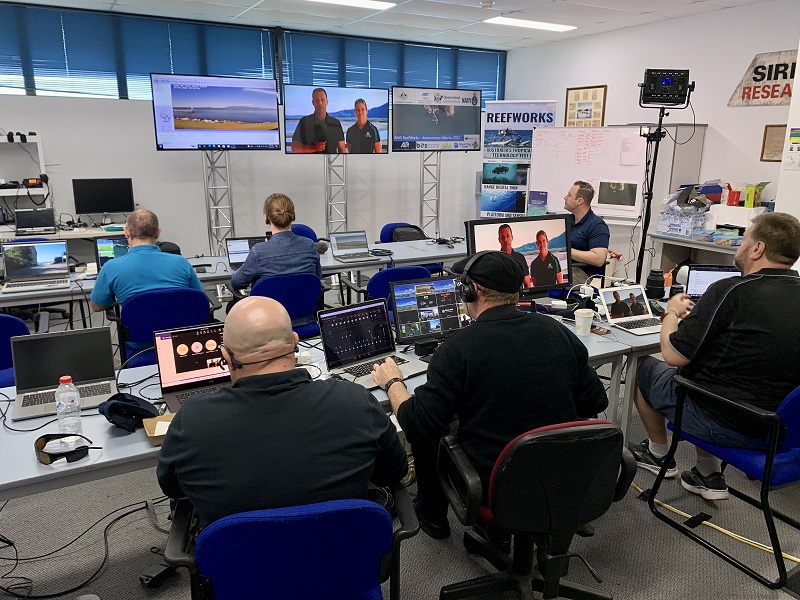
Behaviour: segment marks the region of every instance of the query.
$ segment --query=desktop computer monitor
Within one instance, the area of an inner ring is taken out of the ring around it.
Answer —
[[[100,178],[96,179],[73,179],[72,183],[76,215],[87,214],[114,213],[129,213],[135,210],[132,181],[130,178]]]
[[[443,339],[454,332],[469,325],[470,321],[465,305],[461,298],[459,278],[450,277],[430,277],[432,278],[391,283],[391,296],[397,340],[399,344],[409,344],[420,340]]]

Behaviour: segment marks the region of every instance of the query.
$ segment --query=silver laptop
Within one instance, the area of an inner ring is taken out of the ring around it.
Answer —
[[[238,269],[243,265],[249,254],[252,247],[258,243],[264,242],[267,239],[264,235],[259,237],[235,238],[229,238],[225,239],[228,258],[229,263],[232,269]]]
[[[724,279],[741,274],[737,267],[733,266],[713,265],[699,265],[693,264],[689,266],[686,287],[686,293],[690,296],[692,300],[697,300],[702,296],[711,284]]]
[[[370,390],[378,388],[371,375],[373,364],[391,356],[398,365],[405,379],[426,372],[427,364],[416,358],[396,353],[395,343],[392,333],[386,301],[382,298],[353,305],[318,312],[318,318],[325,357],[329,373],[361,385]]]
[[[50,208],[37,208],[33,209],[19,209],[15,210],[15,216],[16,234],[19,236],[32,235],[47,235],[56,233],[55,216],[54,209]]]
[[[343,263],[352,262],[379,261],[380,257],[375,257],[370,254],[369,249],[366,232],[364,231],[332,233],[330,236],[332,254],[334,259]]]
[[[185,401],[194,396],[230,386],[231,380],[227,365],[223,367],[220,346],[222,339],[224,324],[219,323],[154,332],[154,344],[163,399],[172,413],[177,412]]]
[[[126,255],[129,250],[128,239],[124,236],[112,236],[95,238],[95,254],[97,269],[102,269],[103,265],[112,260]]]
[[[21,242],[2,244],[5,277],[7,282],[2,289],[2,293],[24,292],[57,289],[66,289],[70,287],[68,258],[66,241],[49,241],[47,242]]]
[[[12,415],[14,421],[55,414],[55,392],[61,376],[70,375],[80,393],[82,409],[94,408],[117,392],[115,376],[111,331],[109,327],[103,327],[14,337],[11,341],[15,380],[17,392]]]
[[[661,332],[661,319],[653,316],[642,285],[631,285],[610,288],[604,288],[600,290],[600,297],[606,312],[609,324],[622,328],[636,335],[644,335]]]

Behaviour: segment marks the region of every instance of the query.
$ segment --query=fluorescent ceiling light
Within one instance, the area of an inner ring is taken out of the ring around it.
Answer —
[[[394,7],[397,3],[379,1],[377,0],[307,0],[310,1],[338,5],[369,9],[378,10],[386,10]]]
[[[573,26],[549,23],[529,20],[504,17],[495,17],[486,20],[483,22],[488,23],[511,26],[522,27],[559,32],[563,32],[576,29],[577,27]]]

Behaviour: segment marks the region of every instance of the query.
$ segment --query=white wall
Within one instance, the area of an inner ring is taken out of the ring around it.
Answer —
[[[71,179],[94,177],[133,177],[135,198],[141,207],[153,210],[161,220],[162,238],[179,243],[185,256],[209,252],[205,207],[202,159],[200,152],[156,152],[150,102],[95,99],[13,96],[0,95],[0,111],[3,127],[16,131],[35,131],[42,140],[47,171],[54,189],[55,208],[59,212],[74,213]],[[279,191],[288,194],[296,204],[299,222],[308,224],[323,236],[325,231],[324,157],[318,156],[288,156],[280,152],[230,152],[236,235],[257,235],[265,230],[262,214],[263,199],[271,193]],[[381,225],[393,221],[419,222],[420,154],[390,154],[386,156],[347,156],[349,229],[366,229],[370,240],[377,240]],[[475,217],[476,209],[474,194],[475,172],[481,169],[480,152],[443,154],[442,160],[440,228],[442,236],[464,235],[463,221]]]
[[[777,191],[776,202],[776,210],[791,213],[800,219],[800,171],[781,169]],[[800,81],[800,75],[795,74],[794,94],[789,111],[787,133],[784,146],[788,143],[789,129],[800,127],[800,87],[797,86]],[[800,48],[797,55],[800,57]]]

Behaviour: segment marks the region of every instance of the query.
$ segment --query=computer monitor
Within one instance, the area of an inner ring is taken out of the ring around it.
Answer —
[[[470,319],[460,293],[460,283],[457,278],[447,277],[433,277],[424,279],[391,283],[391,294],[397,342],[401,344],[430,339],[443,339],[455,331],[469,325]]]
[[[129,213],[135,210],[132,181],[130,178],[100,178],[96,179],[73,179],[72,181],[75,209],[76,214],[123,213]]]
[[[525,277],[521,294],[525,297],[537,296],[553,289],[568,289],[571,285],[572,262],[570,248],[570,232],[568,215],[543,215],[539,216],[507,219],[484,219],[465,222],[468,251],[471,255],[484,250],[511,250],[512,257],[524,264]]]
[[[126,236],[115,236],[111,237],[95,238],[95,253],[97,269],[101,269],[103,265],[113,259],[122,257],[128,253],[129,249],[129,245]]]

